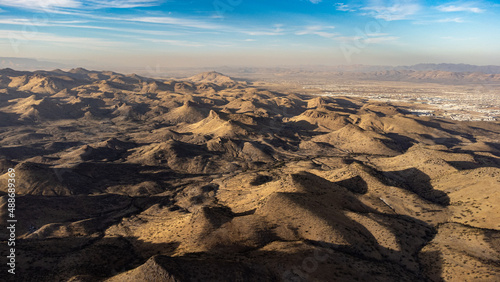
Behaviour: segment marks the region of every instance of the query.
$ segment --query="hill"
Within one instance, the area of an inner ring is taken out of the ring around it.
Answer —
[[[426,105],[396,101],[372,101],[365,98],[339,95],[320,96],[315,92],[273,84],[241,82],[216,72],[208,72],[182,79],[158,79],[78,68],[67,71],[29,71],[0,70],[0,228],[6,229],[8,214],[8,182],[13,176],[16,182],[16,281],[216,281],[500,281],[500,210],[497,204],[500,200],[500,122],[460,121],[413,114],[407,109]],[[439,79],[462,80],[473,74],[438,71],[378,70],[372,74],[384,79],[409,77],[423,81]],[[7,244],[8,234],[0,234],[0,244]],[[15,169],[15,176],[8,175],[9,168]]]

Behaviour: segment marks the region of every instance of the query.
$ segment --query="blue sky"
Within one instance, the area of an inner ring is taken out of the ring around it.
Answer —
[[[441,63],[500,64],[500,3],[491,1],[357,1],[299,0],[268,1],[258,0],[210,0],[204,1],[174,0],[158,1],[154,0],[96,1],[68,0],[0,0],[0,57],[25,57],[64,62],[72,64],[108,67],[128,67],[165,66],[180,67],[234,65],[246,66],[371,64],[400,65],[419,63]]]

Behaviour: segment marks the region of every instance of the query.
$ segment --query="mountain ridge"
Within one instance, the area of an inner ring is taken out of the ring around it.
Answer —
[[[10,167],[16,171],[16,252],[16,281],[103,281],[301,281],[306,280],[331,281],[333,277],[340,281],[440,281],[499,280],[500,203],[500,168],[500,121],[462,121],[412,114],[408,109],[425,106],[419,103],[385,102],[343,95],[318,96],[317,91],[305,92],[303,88],[267,88],[276,84],[242,82],[217,72],[203,73],[181,79],[156,79],[107,71],[86,70],[21,72],[5,69],[0,71],[0,219],[8,218]],[[381,77],[409,71],[381,70]],[[8,244],[8,233],[0,233],[0,244]],[[6,228],[7,220],[1,220],[0,228]]]

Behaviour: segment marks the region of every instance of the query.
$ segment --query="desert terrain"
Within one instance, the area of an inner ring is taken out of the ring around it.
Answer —
[[[15,168],[16,190],[16,281],[500,281],[500,137],[499,104],[480,102],[472,109],[441,107],[443,100],[432,100],[433,88],[452,95],[466,93],[470,103],[475,95],[485,95],[491,101],[500,100],[494,84],[499,76],[490,76],[487,86],[430,85],[410,79],[405,85],[394,81],[361,83],[347,87],[336,82],[315,81],[294,86],[278,81],[260,82],[235,78],[216,72],[206,72],[183,79],[164,79],[79,69],[34,72],[0,69],[0,229],[7,230],[9,168]],[[7,247],[8,233],[1,232],[2,255]],[[421,92],[430,93],[423,101],[414,96]]]

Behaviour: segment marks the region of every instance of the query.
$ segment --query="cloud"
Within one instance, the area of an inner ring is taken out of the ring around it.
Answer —
[[[109,1],[85,1],[86,5],[89,2],[91,7],[99,9],[100,8],[126,8],[149,7],[158,6],[164,1],[152,0],[131,0],[111,1],[107,0]]]
[[[15,1],[9,0],[0,0],[0,6],[6,6],[34,10],[43,10],[49,12],[62,12],[62,9],[79,9],[83,10],[88,9],[121,8],[128,8],[159,6],[163,1],[155,0],[131,0],[117,1],[113,0],[101,1],[90,0],[92,1],[72,0],[19,0]]]
[[[127,28],[110,27],[102,26],[97,26],[85,24],[82,23],[88,23],[88,21],[73,20],[67,21],[55,21],[39,22],[24,18],[11,18],[9,19],[0,19],[0,24],[17,25],[26,25],[48,27],[61,27],[74,28],[85,29],[106,30],[127,33],[146,34],[150,35],[169,36],[181,35],[186,32],[184,30],[183,33],[169,31],[157,30],[150,30]],[[120,35],[115,33],[114,35]]]
[[[385,33],[366,33],[366,36],[373,37],[386,36],[389,34]]]
[[[477,37],[468,37],[460,38],[449,36],[440,37],[443,38],[441,39],[452,41],[472,41],[477,40]]]
[[[169,17],[138,17],[136,18],[112,18],[115,20],[123,20],[128,21],[148,23],[163,24],[194,28],[203,29],[224,29],[224,27],[206,22],[196,20],[179,18]]]
[[[271,36],[280,35],[284,35],[284,33],[280,31],[240,31],[243,33],[248,35],[257,36]]]
[[[285,33],[280,24],[274,25],[275,29],[248,30],[216,24],[205,21],[195,19],[172,17],[113,17],[105,16],[89,15],[90,18],[102,21],[102,20],[124,22],[149,23],[163,25],[169,25],[184,28],[191,28],[206,31],[210,31],[218,33],[222,32],[227,33],[237,33],[255,36],[269,36],[284,35]],[[85,26],[75,26],[83,28],[109,29],[111,30],[116,28]],[[144,33],[159,34],[159,31],[149,31],[145,30]],[[133,29],[135,30],[126,29],[121,31],[129,31],[134,32],[138,31],[140,34],[140,30]],[[173,36],[176,32],[171,32]],[[181,32],[187,32],[185,29]],[[180,35],[177,32],[175,35]]]
[[[386,42],[393,42],[400,38],[399,37],[393,36],[387,36],[383,37],[373,37],[367,38],[363,41],[366,43],[370,44],[374,44]]]
[[[466,4],[448,5],[441,5],[436,7],[439,11],[446,12],[464,12],[481,13],[485,11],[486,10],[476,7],[475,7],[473,3],[464,3]]]
[[[419,4],[408,2],[410,3],[405,3],[406,1],[401,2],[403,3],[398,3],[391,6],[381,6],[383,5],[376,6],[372,6],[361,8],[361,10],[367,11],[366,15],[369,15],[373,17],[378,19],[382,19],[387,21],[402,20],[406,19],[410,16],[418,12],[421,8]]]
[[[0,6],[19,7],[17,8],[33,9],[38,10],[36,9],[44,10],[42,9],[61,8],[76,8],[81,7],[81,2],[76,0],[19,0],[15,1],[9,0],[0,0]]]
[[[279,25],[275,25],[275,29],[271,30],[257,30],[253,31],[243,30],[233,30],[236,32],[243,33],[248,35],[257,36],[270,36],[283,35],[285,34],[283,28],[282,30],[282,25],[278,24]]]
[[[317,4],[323,1],[321,0],[309,0],[310,2],[314,4]]]
[[[336,37],[335,40],[345,43],[351,43],[355,41],[358,41],[364,38],[360,36],[339,36],[341,37]]]
[[[445,23],[463,23],[464,21],[462,18],[458,17],[454,18],[448,18],[432,20],[418,21],[413,22],[413,24],[426,24]]]
[[[0,30],[0,38],[4,39],[8,39],[12,42],[34,42],[32,41],[41,42],[45,42],[58,45],[63,44],[81,48],[92,49],[107,48],[115,46],[119,44],[123,45],[123,43],[105,40],[98,38],[81,37],[61,36],[49,33],[39,32],[26,33],[18,30]]]
[[[0,19],[0,24],[19,25],[23,25],[44,26],[67,26],[74,27],[74,24],[82,23],[86,23],[87,21],[74,20],[64,21],[53,21],[49,22],[44,19],[40,21],[37,21],[25,18],[3,18],[5,19]]]
[[[143,38],[142,40],[159,43],[166,43],[170,45],[176,46],[187,47],[204,47],[205,45],[201,43],[197,42],[188,41],[178,40],[158,39],[145,39]]]
[[[400,38],[399,37],[393,36],[376,36],[372,37],[364,36],[344,36],[340,37],[336,37],[335,40],[336,40],[343,43],[350,43],[350,44],[358,42],[362,44],[375,44],[387,42],[393,42]]]
[[[336,10],[341,11],[351,11],[349,12],[355,11],[354,9],[350,8],[350,6],[346,4],[342,3],[335,3],[336,9]]]
[[[162,24],[178,26],[183,27],[200,29],[205,30],[212,30],[218,32],[240,33],[253,36],[272,36],[281,35],[285,34],[283,28],[282,30],[282,25],[277,24],[274,29],[252,30],[248,30],[240,29],[232,27],[209,23],[209,22],[192,19],[179,18],[171,17],[138,17],[136,18],[107,18],[107,19],[127,21],[147,23]]]
[[[309,26],[305,29],[297,32],[294,34],[299,35],[315,35],[327,38],[332,38],[338,35],[338,33],[333,33],[325,31],[325,29],[332,29],[336,27],[332,26]]]
[[[457,23],[462,23],[465,21],[461,18],[457,17],[458,18],[448,18],[436,20],[435,22],[442,23],[454,22]]]

